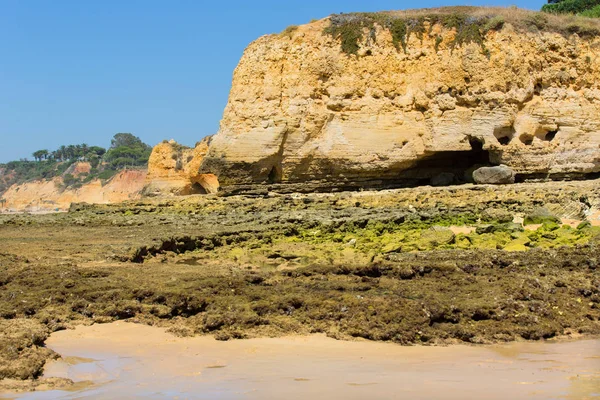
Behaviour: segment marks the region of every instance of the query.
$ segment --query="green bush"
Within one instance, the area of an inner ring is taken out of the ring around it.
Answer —
[[[578,14],[583,13],[594,8],[600,4],[600,0],[564,0],[560,2],[553,4],[547,4],[542,7],[542,11],[555,14]]]
[[[299,26],[294,25],[290,25],[292,26],[289,26],[281,32],[280,36],[287,36],[288,38],[292,38],[293,34],[297,31],[298,27]]]
[[[81,182],[79,178],[74,176],[71,174],[65,174],[63,177],[63,188],[72,187],[77,186],[75,185],[81,186]]]
[[[535,28],[539,30],[544,30],[548,24],[548,20],[547,16],[542,13],[534,13],[536,14],[529,15],[525,20],[525,24],[530,28]]]
[[[115,176],[117,172],[116,170],[108,169],[105,170],[97,174],[96,178],[104,181],[108,180]]]
[[[137,137],[129,133],[117,133],[114,137],[111,143],[111,147],[105,154],[104,159],[112,169],[117,169],[129,166],[142,166],[146,165],[150,156],[152,149],[150,146],[144,143]]]
[[[600,18],[600,5],[598,5],[596,6],[580,13],[581,16],[592,18]]]
[[[6,171],[11,171],[14,175],[12,180],[14,183],[18,183],[41,179],[51,179],[62,174],[73,162],[66,162],[62,163],[52,160],[45,160],[43,161],[13,161],[9,162],[5,165]]]
[[[488,20],[488,22],[483,26],[484,31],[500,30],[503,28],[505,21],[504,17],[500,16],[495,16]]]
[[[333,23],[325,29],[325,33],[330,35],[335,39],[340,39],[342,51],[347,54],[357,54],[360,47],[359,42],[363,37],[363,29],[366,24],[366,20],[355,18],[357,19],[347,20],[339,24]]]
[[[390,30],[392,37],[393,43],[397,50],[400,50],[400,45],[406,52],[406,43],[407,29],[406,22],[401,19],[396,19],[391,23]]]

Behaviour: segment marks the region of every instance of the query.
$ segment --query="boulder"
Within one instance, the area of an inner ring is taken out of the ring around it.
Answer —
[[[513,221],[514,219],[513,213],[504,209],[494,208],[489,208],[484,210],[481,217],[484,222],[497,223],[508,223]]]
[[[486,233],[505,232],[509,233],[522,232],[524,229],[522,225],[515,223],[510,222],[506,223],[494,224],[487,225],[483,225],[476,228],[476,233],[481,235]]]
[[[434,249],[439,246],[448,245],[453,243],[455,239],[455,235],[449,228],[437,226],[434,226],[429,229],[421,232],[420,237],[416,244],[418,249],[424,251],[430,250]]]
[[[512,169],[505,165],[501,165],[499,166],[487,167],[483,167],[478,169],[473,172],[473,178],[476,184],[511,184],[515,182],[515,173]]]
[[[560,218],[552,213],[547,209],[542,207],[537,207],[539,208],[534,209],[531,213],[527,214],[524,219],[523,225],[535,225],[549,223],[556,224],[558,225],[562,223]]]

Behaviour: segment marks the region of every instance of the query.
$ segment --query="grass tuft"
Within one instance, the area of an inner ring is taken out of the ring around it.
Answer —
[[[291,39],[292,38],[294,33],[298,30],[298,26],[294,25],[290,25],[281,32],[280,35],[283,36],[287,37]]]

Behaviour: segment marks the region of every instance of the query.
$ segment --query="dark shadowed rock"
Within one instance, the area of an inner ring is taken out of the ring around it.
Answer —
[[[447,172],[443,172],[431,178],[430,182],[431,186],[447,186],[453,184],[455,179],[455,175],[452,173]]]
[[[504,165],[488,167],[483,167],[478,169],[473,172],[473,178],[476,184],[511,184],[515,182],[515,175],[514,171],[510,168]]]

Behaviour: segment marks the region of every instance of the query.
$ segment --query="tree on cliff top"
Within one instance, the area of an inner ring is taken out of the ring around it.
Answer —
[[[600,0],[549,0],[547,4],[542,7],[542,11],[557,14],[576,14],[588,17],[600,17]]]
[[[132,147],[130,148],[149,146],[142,142],[140,138],[135,136],[130,133],[117,133],[111,140],[111,144],[110,149],[115,149],[119,147]]]
[[[35,160],[40,161],[47,158],[49,154],[49,151],[45,149],[41,150],[36,151],[32,154]]]
[[[147,163],[152,150],[152,147],[142,142],[140,138],[135,136],[130,133],[117,133],[111,141],[111,146],[104,156],[105,161],[109,164],[111,168],[117,169],[129,166],[143,166]]]

